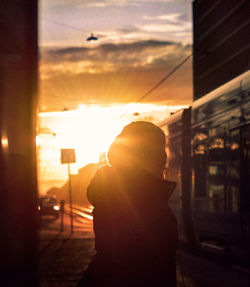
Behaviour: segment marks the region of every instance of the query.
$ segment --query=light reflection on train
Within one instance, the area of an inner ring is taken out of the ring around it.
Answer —
[[[245,261],[250,260],[250,134],[250,70],[193,103],[191,107],[178,112],[159,124],[166,134],[168,159],[166,169],[166,178],[177,182],[177,189],[170,203],[177,215],[180,233],[180,239],[193,247],[198,247],[229,255],[233,258]]]

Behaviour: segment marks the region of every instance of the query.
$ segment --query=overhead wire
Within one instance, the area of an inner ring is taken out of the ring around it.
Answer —
[[[86,30],[72,26],[62,23],[52,20],[42,17],[42,20],[48,22],[61,26],[69,28],[73,30],[82,31],[88,32]]]
[[[135,102],[140,102],[150,95],[154,90],[155,90],[164,82],[173,74],[185,63],[193,56],[193,53],[192,53],[189,55],[181,62],[172,70],[168,73],[159,81],[146,93]]]
[[[159,81],[146,93],[137,100],[136,102],[140,102],[150,95],[154,90],[155,90],[164,82],[173,74],[184,64],[193,56],[193,53],[192,53],[189,55],[182,61],[172,70],[168,73]],[[52,20],[45,18],[43,18],[44,21],[56,24],[57,25],[63,26],[74,30],[81,31],[86,31],[86,30],[75,27],[62,23]]]
[[[192,57],[194,53],[193,52],[190,54],[176,66],[159,81],[146,93],[137,100],[136,102],[140,102],[150,95],[151,95],[153,91],[154,91],[169,78],[180,68]],[[82,31],[86,31],[86,30],[75,27],[49,19],[43,18],[44,21],[48,22],[61,26],[69,28],[73,30]],[[181,258],[181,253],[180,255],[180,263],[182,279],[182,283],[184,287],[186,286],[184,280],[183,268]]]

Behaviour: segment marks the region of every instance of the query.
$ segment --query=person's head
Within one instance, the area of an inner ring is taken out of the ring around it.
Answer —
[[[124,128],[120,134],[116,138],[110,147],[107,156],[109,163],[111,166],[137,170],[145,170],[149,172],[157,175],[162,176],[166,161],[165,142],[165,135],[163,131],[158,127],[151,122],[141,121],[136,121],[138,122],[133,122],[126,126]]]

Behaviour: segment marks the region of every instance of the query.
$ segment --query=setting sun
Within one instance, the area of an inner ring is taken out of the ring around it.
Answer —
[[[69,111],[41,113],[39,115],[39,130],[37,138],[38,163],[39,187],[40,192],[43,193],[53,186],[61,186],[67,179],[67,166],[60,164],[60,150],[63,148],[71,148],[75,149],[76,157],[76,163],[71,165],[71,173],[77,174],[79,169],[90,163],[97,163],[101,154],[105,153],[116,136],[122,129],[125,125],[132,121],[141,120],[148,120],[156,123],[167,117],[170,113],[182,107],[180,106],[172,106],[148,104],[127,104],[125,105],[111,105],[107,106],[91,105],[81,105],[78,109]]]

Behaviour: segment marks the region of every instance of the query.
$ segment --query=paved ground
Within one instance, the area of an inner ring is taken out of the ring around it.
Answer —
[[[180,276],[178,277],[180,285],[177,287],[250,287],[250,278],[249,274],[238,271],[231,267],[221,263],[217,263],[213,260],[209,260],[205,258],[199,257],[180,250],[178,256],[178,269],[179,276],[181,269],[184,276]]]
[[[65,220],[64,231],[60,233],[60,219],[55,220],[47,218],[43,220],[40,235],[40,287],[74,287],[87,267],[94,253],[94,244],[92,228],[92,221],[85,219],[74,220],[74,233],[71,233],[70,218],[65,214]],[[250,287],[248,275],[237,271],[228,266],[221,265],[183,251],[180,251],[177,257],[177,273],[178,287]]]
[[[94,244],[92,228],[92,222],[84,219],[73,222],[74,233],[71,233],[70,218],[65,214],[64,221],[64,231],[60,233],[61,226],[60,219],[56,220],[48,218],[44,218],[42,222],[42,226],[40,234],[40,268],[39,272],[40,282],[40,287],[71,287],[75,286],[81,276],[81,275],[88,265],[95,252],[94,249]]]

